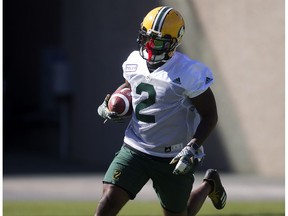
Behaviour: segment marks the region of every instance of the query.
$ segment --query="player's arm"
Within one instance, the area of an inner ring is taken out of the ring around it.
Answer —
[[[130,83],[126,80],[125,79],[125,83],[124,83],[117,88],[116,91],[120,90],[124,88],[128,88],[131,89],[131,87]]]
[[[191,98],[191,100],[201,117],[201,120],[197,128],[193,138],[190,143],[192,143],[196,142],[200,147],[209,135],[216,125],[218,120],[217,108],[215,98],[213,93],[211,89],[209,87],[205,92],[194,98]]]
[[[183,174],[187,172],[194,167],[194,163],[195,159],[201,160],[205,155],[203,151],[202,145],[204,141],[209,135],[213,129],[216,125],[218,120],[217,109],[215,99],[213,93],[209,87],[205,92],[200,95],[196,97],[191,99],[191,100],[201,117],[201,120],[197,128],[193,138],[171,161],[170,164],[177,164],[173,172],[175,174]]]

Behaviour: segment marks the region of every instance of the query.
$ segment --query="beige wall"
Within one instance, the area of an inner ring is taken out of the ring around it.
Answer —
[[[284,51],[284,0],[205,0],[175,1],[169,0],[162,3],[175,7],[182,13],[186,22],[186,31],[181,48],[183,52],[187,53],[193,58],[201,60],[212,68],[216,77],[216,82],[213,88],[218,103],[219,115],[219,127],[230,159],[236,171],[245,172],[255,172],[259,174],[284,177],[284,119],[285,115],[284,104]]]

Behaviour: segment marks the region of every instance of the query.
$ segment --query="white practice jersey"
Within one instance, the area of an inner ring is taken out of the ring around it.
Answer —
[[[198,61],[192,60],[185,55],[178,52],[175,52],[172,58],[163,65],[151,73],[148,70],[145,60],[140,56],[138,51],[133,51],[123,65],[123,77],[130,83],[132,91],[133,114],[125,133],[124,142],[136,149],[147,154],[160,157],[174,157],[191,140],[200,121],[200,117],[189,98],[195,97],[207,90],[214,80],[211,70],[206,66]]]

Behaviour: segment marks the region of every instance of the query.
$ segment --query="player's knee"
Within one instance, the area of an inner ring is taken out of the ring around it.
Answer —
[[[129,199],[129,196],[125,194],[127,192],[122,191],[122,189],[121,188],[119,192],[119,188],[112,186],[104,186],[103,193],[103,194],[99,202],[95,216],[102,216],[113,215],[117,215],[117,214]]]

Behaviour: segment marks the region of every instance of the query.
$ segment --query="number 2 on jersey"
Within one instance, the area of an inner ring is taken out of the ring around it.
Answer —
[[[156,100],[156,92],[153,85],[145,83],[140,83],[136,88],[136,92],[137,94],[141,94],[143,92],[147,92],[148,94],[148,98],[142,101],[138,104],[137,105],[135,109],[136,118],[141,121],[148,123],[155,123],[155,116],[153,115],[140,114],[140,111],[154,104]]]

